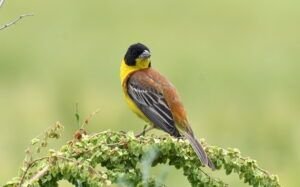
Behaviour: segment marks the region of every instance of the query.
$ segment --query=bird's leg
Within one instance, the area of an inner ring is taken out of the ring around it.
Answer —
[[[143,129],[142,132],[139,133],[134,136],[137,137],[144,136],[146,132],[147,126],[149,125],[146,124]]]
[[[143,131],[135,135],[135,137],[137,137],[144,136],[146,132],[150,131],[151,130],[155,128],[153,126],[150,126],[148,129],[147,126],[149,125],[145,125]]]
[[[182,136],[177,137],[178,140],[184,140],[185,138],[185,137],[181,135]]]

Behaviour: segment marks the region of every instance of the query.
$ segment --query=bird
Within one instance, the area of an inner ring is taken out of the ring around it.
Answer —
[[[186,111],[183,105],[175,87],[167,78],[151,67],[151,53],[148,47],[141,43],[134,43],[128,47],[123,59],[121,60],[120,71],[121,86],[127,103],[130,109],[139,117],[151,125],[150,129],[154,128],[159,129],[177,138],[185,137],[190,143],[203,166],[207,166],[214,170],[215,166],[209,158],[202,146],[196,138],[188,120]]]

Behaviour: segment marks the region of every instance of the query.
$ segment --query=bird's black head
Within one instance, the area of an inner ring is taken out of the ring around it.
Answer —
[[[125,63],[129,66],[136,66],[138,62],[138,61],[142,61],[147,60],[147,62],[150,57],[151,56],[149,48],[144,45],[140,43],[137,43],[135,44],[130,45],[125,55],[124,59]],[[150,62],[149,65],[150,67]]]

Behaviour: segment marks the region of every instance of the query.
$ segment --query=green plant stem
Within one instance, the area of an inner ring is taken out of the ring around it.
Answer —
[[[81,185],[88,186],[108,186],[114,183],[121,184],[127,186],[165,186],[157,182],[154,177],[150,177],[144,176],[145,171],[150,167],[154,167],[158,164],[167,164],[183,170],[183,173],[187,178],[192,186],[220,187],[221,186],[229,186],[221,180],[206,173],[202,168],[203,167],[187,141],[167,136],[155,137],[157,136],[145,136],[135,137],[133,133],[125,133],[109,131],[105,131],[92,135],[83,135],[81,140],[74,140],[63,146],[58,150],[49,150],[48,156],[35,159],[27,164],[26,169],[21,176],[7,183],[6,187],[15,186],[46,186],[44,185],[57,186],[58,180],[65,179],[77,186],[79,180]],[[235,149],[225,149],[215,146],[208,146],[203,140],[202,143],[208,155],[218,170],[224,169],[227,174],[235,173],[239,175],[240,179],[252,186],[279,187],[278,177],[271,174],[258,166],[255,160],[241,156],[239,150]],[[142,163],[140,167],[138,163]]]

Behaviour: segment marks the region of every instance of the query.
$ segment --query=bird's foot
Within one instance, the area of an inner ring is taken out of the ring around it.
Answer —
[[[142,132],[139,133],[134,136],[136,137],[145,136],[146,132],[147,132],[153,129],[155,127],[151,126],[152,127],[147,128],[148,125],[145,125]]]

